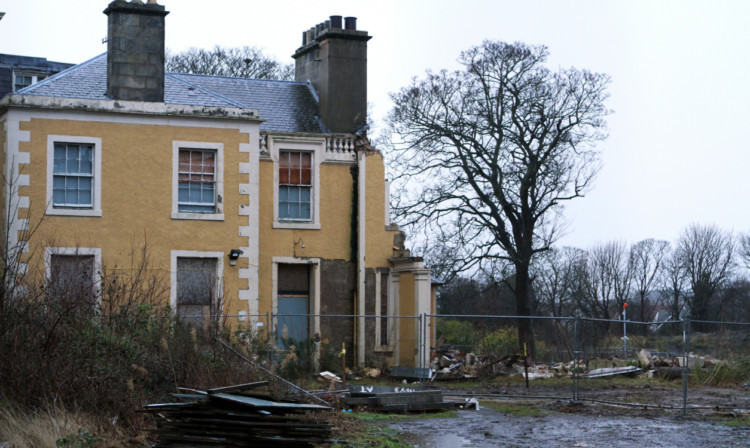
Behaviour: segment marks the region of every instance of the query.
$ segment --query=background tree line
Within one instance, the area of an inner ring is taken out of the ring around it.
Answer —
[[[750,234],[736,236],[715,226],[693,224],[686,228],[674,243],[661,240],[647,239],[631,244],[615,241],[596,244],[588,248],[555,247],[534,257],[531,270],[532,298],[531,302],[532,314],[550,316],[574,316],[605,319],[618,319],[624,304],[628,302],[628,318],[635,321],[674,320],[687,316],[694,320],[750,321]],[[465,314],[470,311],[480,314],[512,314],[513,302],[507,288],[499,287],[502,282],[511,283],[502,269],[494,273],[480,272],[470,276],[452,275],[451,268],[455,262],[449,258],[449,252],[434,248],[425,255],[437,272],[449,280],[439,293],[439,309],[442,314]]]

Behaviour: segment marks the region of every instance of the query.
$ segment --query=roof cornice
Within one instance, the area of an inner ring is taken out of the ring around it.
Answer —
[[[151,102],[83,99],[58,97],[10,94],[0,100],[0,112],[13,108],[45,109],[56,110],[70,110],[88,112],[114,113],[144,115],[165,116],[253,121],[259,123],[265,121],[259,117],[259,113],[257,109],[230,107],[191,106]]]

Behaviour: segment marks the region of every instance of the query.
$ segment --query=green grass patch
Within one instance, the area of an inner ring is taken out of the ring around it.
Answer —
[[[365,422],[375,422],[382,421],[386,422],[390,421],[410,419],[454,418],[457,417],[457,412],[451,410],[449,411],[431,412],[411,413],[407,414],[367,412],[357,412],[347,413],[346,415]]]
[[[488,401],[482,400],[479,405],[501,412],[518,417],[541,417],[547,414],[546,411],[538,407],[531,405],[509,404],[496,401]]]
[[[738,416],[737,416],[725,421],[721,422],[721,424],[726,426],[733,427],[750,427],[750,414],[743,414]]]
[[[351,434],[346,438],[346,442],[342,444],[334,444],[333,447],[341,448],[346,447],[373,447],[373,446],[389,448],[412,448],[412,446],[393,436],[397,432],[389,428],[375,426],[371,426],[358,430],[355,434]]]

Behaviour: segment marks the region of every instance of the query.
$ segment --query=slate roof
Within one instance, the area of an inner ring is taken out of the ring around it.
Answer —
[[[327,131],[318,117],[318,101],[309,83],[174,73],[165,73],[165,104],[214,107],[228,107],[258,109],[261,118],[267,120],[260,125],[262,131],[326,133]],[[19,91],[21,95],[45,96],[99,100],[106,100],[106,76],[107,72],[106,53],[92,59]]]

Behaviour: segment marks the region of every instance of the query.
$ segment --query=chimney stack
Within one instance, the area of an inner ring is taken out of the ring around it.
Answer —
[[[168,13],[162,5],[158,5],[155,0],[148,0],[147,5],[141,0],[126,1],[122,0],[113,0],[104,11],[108,18],[107,69],[107,97],[117,100],[164,102],[165,25],[165,17]]]
[[[349,133],[359,129],[367,123],[367,41],[371,38],[366,31],[357,31],[356,26],[356,17],[344,17],[342,29],[342,16],[330,16],[329,20],[318,24],[303,32],[302,46],[298,48],[293,56],[296,62],[295,77],[297,81],[312,83],[319,96],[321,118],[331,132],[340,133]]]

